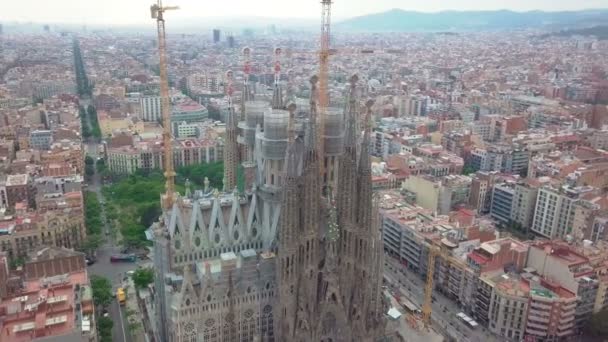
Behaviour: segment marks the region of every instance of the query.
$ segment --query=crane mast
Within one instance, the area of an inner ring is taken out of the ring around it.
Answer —
[[[151,14],[152,18],[157,20],[158,42],[160,80],[161,109],[163,130],[164,166],[165,186],[166,192],[163,199],[163,204],[164,208],[169,209],[173,205],[175,194],[175,174],[173,160],[173,155],[171,139],[170,108],[166,53],[166,43],[165,28],[164,11],[178,9],[178,7],[163,7],[162,0],[158,0],[157,4],[151,6]]]
[[[435,264],[436,258],[440,252],[439,248],[431,245],[429,251],[428,262],[424,294],[424,300],[422,308],[422,320],[425,328],[429,329],[431,324],[432,306],[432,297],[434,285],[434,278]]]
[[[331,10],[332,0],[322,0],[322,17],[320,43],[319,60],[320,60],[319,73],[318,104],[318,111],[317,126],[318,124],[317,138],[318,158],[320,158],[320,173],[322,188],[325,189],[325,152],[324,148],[325,122],[329,102],[328,95],[329,62],[330,50],[330,39],[331,17]]]

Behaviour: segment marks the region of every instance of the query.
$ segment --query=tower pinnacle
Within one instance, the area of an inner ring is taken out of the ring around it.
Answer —
[[[226,72],[227,88],[228,111],[226,117],[226,142],[224,148],[224,187],[225,191],[230,191],[236,187],[237,183],[237,170],[238,156],[237,133],[237,120],[232,101],[233,87],[232,89],[233,72],[230,70]]]

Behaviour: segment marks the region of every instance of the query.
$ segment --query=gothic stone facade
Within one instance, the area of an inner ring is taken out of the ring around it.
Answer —
[[[339,178],[334,187],[320,181],[323,150],[319,141],[315,96],[311,97],[309,114],[303,124],[308,128],[296,134],[293,128],[292,113],[288,130],[289,141],[284,162],[285,175],[279,196],[280,209],[271,218],[263,207],[269,195],[255,186],[244,194],[214,192],[207,189],[177,198],[172,209],[165,212],[160,222],[155,225],[155,264],[157,276],[155,286],[157,339],[161,341],[215,342],[234,341],[300,341],[304,342],[373,341],[384,334],[386,306],[381,293],[383,247],[377,210],[372,199],[368,126],[361,142],[357,127],[360,105],[355,95],[357,78],[353,76],[345,110],[344,151],[339,157]],[[314,77],[311,81],[312,94],[316,94],[316,83]],[[367,121],[372,103],[368,103],[366,117]]]

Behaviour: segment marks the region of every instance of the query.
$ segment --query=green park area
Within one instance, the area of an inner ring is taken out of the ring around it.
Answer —
[[[164,191],[165,182],[162,172],[158,170],[148,172],[139,171],[131,175],[118,178],[111,184],[104,187],[103,192],[106,202],[105,214],[115,234],[119,237],[119,241],[124,247],[135,248],[141,248],[148,245],[145,235],[145,230],[161,216],[160,196]],[[222,188],[223,172],[223,162],[207,163],[178,168],[176,179],[176,190],[184,195],[186,179],[190,180],[192,190],[202,189],[206,176],[209,180],[211,187]],[[243,181],[239,176],[241,190]]]

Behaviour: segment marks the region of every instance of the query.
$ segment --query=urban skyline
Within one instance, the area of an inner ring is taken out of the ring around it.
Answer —
[[[608,10],[564,12],[469,11],[496,5],[498,1],[450,1],[460,12],[423,13],[394,10],[344,21],[355,12],[397,7],[402,1],[241,2],[208,5],[185,0],[174,3],[85,3],[57,0],[51,8],[37,7],[49,17],[78,15],[83,22],[68,26],[3,22],[0,28],[0,342],[60,341],[101,342],[584,342],[608,339],[608,154]],[[513,9],[597,5],[597,1],[558,4],[533,0],[511,2]],[[132,30],[105,29],[94,20],[132,23]],[[237,20],[222,15],[258,14],[283,19],[254,18]],[[185,19],[206,11],[219,21]],[[421,10],[439,5],[439,1],[409,4]],[[190,23],[200,25],[187,34],[178,28]],[[286,18],[293,11],[300,19]]]
[[[0,20],[10,22],[30,22],[56,24],[123,25],[138,25],[149,23],[146,14],[148,2],[143,0],[126,2],[115,0],[99,2],[84,2],[68,0],[60,0],[52,2],[42,2],[35,0],[25,0],[11,3],[0,14]],[[459,0],[447,2],[438,0],[426,1],[411,1],[406,4],[401,0],[387,0],[373,1],[357,0],[346,3],[337,2],[334,4],[335,20],[339,20],[396,9],[425,12],[456,11],[480,11],[509,10],[521,12],[530,11],[574,11],[607,8],[605,1],[599,0],[590,0],[559,2],[549,0],[511,1],[507,4],[502,1]],[[316,2],[263,0],[259,1],[235,0],[221,5],[190,0],[166,2],[170,5],[179,5],[182,9],[182,13],[173,13],[174,19],[216,19],[224,17],[245,17],[315,19],[319,13],[312,5]]]

